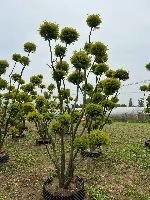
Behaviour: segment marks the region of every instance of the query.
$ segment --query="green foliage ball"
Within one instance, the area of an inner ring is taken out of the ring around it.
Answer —
[[[104,93],[106,94],[104,95],[112,95],[119,90],[119,89],[121,85],[120,81],[118,79],[112,78],[106,78],[106,79],[101,81]]]
[[[79,73],[78,71],[75,71],[71,73],[68,78],[68,81],[74,84],[75,85],[77,85],[81,83],[82,81],[83,83],[84,77],[84,73],[82,72]]]
[[[56,40],[58,38],[59,34],[59,28],[58,24],[46,21],[44,21],[42,25],[40,27],[39,32],[41,36],[42,37],[47,41],[54,40],[52,39]]]
[[[115,71],[110,69],[105,73],[106,77],[111,78],[113,78],[115,74]]]
[[[101,64],[97,64],[93,65],[92,70],[94,74],[98,76],[99,75],[103,75],[101,74],[106,73],[106,70],[107,72],[109,68],[107,64],[103,63],[99,63]]]
[[[19,82],[19,81],[21,77],[21,75],[17,73],[14,73],[14,75],[13,73],[11,77],[14,82]]]
[[[84,150],[88,148],[89,141],[87,136],[82,136],[80,137],[78,136],[75,138],[74,145],[78,150]]]
[[[101,17],[100,19],[100,15],[96,14],[93,14],[88,16],[86,21],[88,26],[91,28],[98,28],[98,27],[102,22]]]
[[[34,88],[34,85],[31,83],[27,83],[29,84],[22,85],[21,88],[23,91],[28,93],[33,92]]]
[[[96,146],[109,145],[110,143],[110,139],[109,135],[105,132],[98,129],[91,131],[89,135],[89,144],[92,146]]]
[[[0,76],[6,72],[6,68],[10,66],[9,65],[7,61],[5,60],[0,60]]]
[[[94,104],[97,104],[104,100],[104,95],[100,92],[96,92],[93,94],[92,101]]]
[[[38,96],[35,101],[37,109],[38,108],[40,108],[44,106],[46,102],[46,100],[44,96]]]
[[[38,121],[42,120],[43,116],[42,118],[42,115],[35,111],[31,112],[29,112],[27,116],[27,120],[30,122],[38,122]]]
[[[84,50],[89,54],[91,53],[91,47],[93,43],[86,42],[84,46]]]
[[[69,45],[74,42],[78,40],[79,35],[76,29],[70,27],[66,27],[62,29],[60,35],[60,40],[65,43],[67,44],[65,45]]]
[[[101,56],[105,55],[108,49],[106,45],[105,45],[101,42],[98,41],[98,42],[93,43],[91,46],[91,54],[97,56]]]
[[[62,126],[60,122],[56,120],[52,122],[51,128],[52,132],[56,134],[60,134],[62,131]]]
[[[61,125],[62,127],[67,126],[69,125],[71,120],[71,116],[66,112],[64,113],[59,115],[57,119]]]
[[[31,77],[30,78],[30,83],[31,83],[36,86],[38,86],[42,83],[43,75],[42,77],[39,75],[35,75]]]
[[[121,69],[117,69],[114,74],[114,77],[120,79],[118,80],[122,80],[125,81],[125,80],[129,79],[129,73],[125,70]]]
[[[53,76],[54,80],[59,81],[63,80],[67,74],[65,71],[57,69],[55,69],[54,73],[53,71]]]
[[[66,72],[67,73],[69,69],[69,65],[66,61],[62,61],[60,62],[61,61],[57,62],[55,67],[57,71],[58,70],[61,70]]]
[[[31,102],[32,100],[31,96],[27,94],[29,93],[25,92],[19,92],[16,96],[16,100],[20,102]]]
[[[102,115],[103,110],[102,106],[97,104],[91,103],[89,103],[86,107],[86,112],[91,118],[95,118]]]
[[[7,87],[7,81],[1,78],[0,79],[0,90],[5,90]]]
[[[116,104],[117,103],[115,103],[110,100],[105,100],[102,102],[102,106],[107,110],[108,110],[108,111],[113,109],[114,107],[115,109]]]
[[[22,56],[19,61],[20,61],[20,63],[24,66],[29,66],[30,61],[28,57],[24,56]]]
[[[87,53],[85,51],[81,50],[79,51],[75,51],[72,57],[71,58],[71,62],[73,65],[77,70],[86,69],[89,67],[91,60]]]
[[[142,85],[141,87],[140,85],[140,90],[146,92],[144,91],[148,91],[148,86],[146,85]]]
[[[16,61],[14,62],[19,62],[21,58],[21,55],[19,54],[13,54],[12,56],[12,60]]]
[[[24,51],[30,53],[34,53],[36,50],[36,45],[34,43],[30,42],[26,42],[24,45]]]
[[[62,58],[65,57],[66,52],[67,48],[63,46],[58,44],[58,45],[55,46],[55,56],[58,57]]]
[[[61,95],[63,98],[64,99],[68,99],[70,96],[70,89],[67,89],[61,88],[61,92],[60,90]]]
[[[48,91],[53,91],[55,89],[55,85],[51,83],[48,87],[48,89],[47,87]]]
[[[23,104],[23,110],[25,114],[28,114],[29,112],[33,112],[35,109],[34,105],[32,104],[34,103],[28,102],[27,102]]]

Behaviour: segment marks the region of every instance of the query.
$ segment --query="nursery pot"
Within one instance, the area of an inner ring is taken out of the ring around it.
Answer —
[[[146,147],[150,148],[150,140],[146,140],[148,141],[145,141],[145,147]]]
[[[70,135],[70,132],[68,131],[65,132],[66,135]]]
[[[51,143],[51,140],[49,139],[37,139],[36,141],[36,145],[40,145],[38,146],[42,145],[49,144]]]
[[[82,150],[81,153],[82,156],[85,157],[97,158],[101,156],[102,154],[101,150],[97,151],[88,149],[86,150]]]
[[[26,137],[26,135],[24,134],[20,134],[22,135],[12,135],[12,139],[22,139]]]
[[[4,163],[8,162],[9,158],[8,154],[7,154],[3,151],[1,152],[0,153],[0,164],[3,163]]]
[[[75,183],[75,187],[77,188],[76,191],[70,192],[72,193],[68,195],[64,194],[66,195],[60,194],[58,195],[54,194],[52,187],[53,185],[53,178],[51,177],[49,178],[44,182],[43,189],[43,196],[45,200],[84,200],[85,196],[84,182],[82,178],[77,177]],[[51,188],[48,191],[47,187]]]

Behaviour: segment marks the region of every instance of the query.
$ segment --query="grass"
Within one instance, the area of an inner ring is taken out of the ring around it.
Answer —
[[[144,141],[150,137],[150,124],[142,123],[115,123],[104,128],[111,136],[112,143],[109,147],[103,149],[103,155],[98,159],[84,159],[78,166],[76,173],[84,178],[85,182],[85,186],[88,193],[89,199],[94,200],[150,200],[150,150],[144,148]],[[35,146],[36,135],[33,128],[30,128],[30,132],[27,133],[27,138],[17,142],[12,141],[10,137],[7,139],[5,148],[10,156],[10,161],[6,164],[0,166],[0,200],[42,200],[42,185],[48,176],[53,174],[54,169],[47,155],[45,148]]]

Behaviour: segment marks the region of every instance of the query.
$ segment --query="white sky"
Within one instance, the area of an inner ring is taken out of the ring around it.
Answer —
[[[109,46],[109,60],[108,62],[111,68],[115,69],[123,67],[130,72],[130,79],[125,83],[130,83],[149,79],[150,75],[144,67],[150,60],[150,1],[148,0],[101,0],[54,0],[1,0],[0,5],[0,59],[8,59],[10,62],[12,53],[23,53],[22,49],[24,42],[31,41],[35,42],[38,47],[36,54],[32,56],[32,62],[29,68],[25,71],[24,77],[27,79],[35,73],[44,73],[46,82],[51,82],[51,75],[49,70],[46,66],[46,64],[49,60],[47,43],[38,35],[38,29],[43,20],[46,20],[56,22],[60,24],[60,28],[67,26],[71,26],[77,28],[81,36],[78,42],[68,50],[68,59],[73,50],[81,47],[88,38],[88,32],[89,30],[85,22],[87,14],[97,13],[101,15],[103,22],[100,29],[93,34],[92,38],[94,41],[98,40],[103,42]],[[120,101],[122,103],[128,103],[130,97],[133,98],[134,103],[137,104],[137,98],[142,97],[143,93],[139,93],[139,86],[135,86],[133,87],[126,87],[121,90]],[[16,70],[20,70],[19,66]]]

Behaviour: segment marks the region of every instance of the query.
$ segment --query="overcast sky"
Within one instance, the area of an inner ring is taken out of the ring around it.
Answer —
[[[150,79],[150,74],[144,68],[145,64],[150,62],[150,0],[127,0],[125,1],[117,0],[44,0],[1,0],[0,9],[0,59],[6,59],[10,61],[12,53],[23,53],[23,43],[29,41],[35,42],[38,48],[36,54],[31,57],[32,62],[29,68],[25,72],[24,77],[27,79],[35,73],[44,73],[46,82],[51,82],[50,70],[45,66],[49,61],[48,47],[46,42],[40,37],[37,31],[42,21],[46,20],[59,23],[61,28],[67,26],[71,26],[77,29],[80,33],[80,39],[74,46],[70,47],[68,52],[69,57],[74,49],[79,49],[87,41],[89,30],[85,21],[88,13],[89,14],[97,13],[101,15],[103,23],[102,24],[100,30],[96,31],[92,36],[93,41],[101,41],[108,45],[109,49],[109,66],[113,69],[124,68],[130,72],[130,78],[125,84]],[[124,87],[121,91],[120,100],[121,103],[128,103],[129,98],[132,97],[135,104],[138,98],[143,96],[143,93],[139,93],[139,85],[137,86]],[[19,67],[15,70],[20,71]]]

